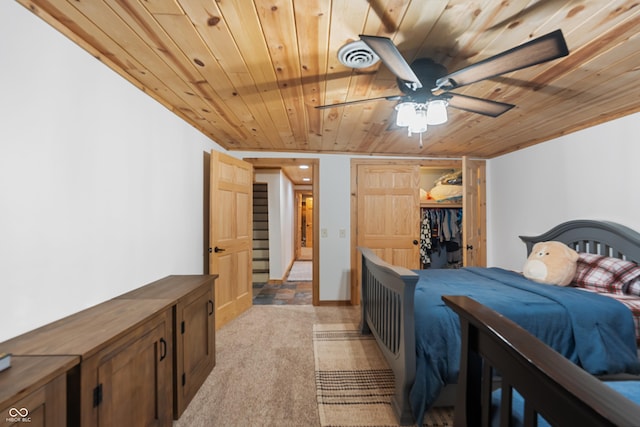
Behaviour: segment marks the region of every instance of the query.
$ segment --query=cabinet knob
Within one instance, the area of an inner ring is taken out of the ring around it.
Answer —
[[[419,243],[419,241],[417,240],[413,240],[413,245],[418,245]]]

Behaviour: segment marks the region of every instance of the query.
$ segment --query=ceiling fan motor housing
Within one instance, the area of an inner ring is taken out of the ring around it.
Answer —
[[[398,79],[398,86],[403,93],[410,95],[423,95],[427,97],[431,96],[431,89],[436,88],[436,80],[448,74],[446,67],[428,58],[419,58],[411,63],[411,68],[419,79],[423,87],[417,90],[413,90],[402,81],[403,80]]]

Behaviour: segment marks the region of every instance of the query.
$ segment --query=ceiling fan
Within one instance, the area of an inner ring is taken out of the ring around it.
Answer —
[[[476,82],[566,56],[569,52],[561,30],[557,30],[451,73],[442,65],[428,58],[419,58],[409,65],[391,39],[377,36],[360,35],[360,39],[374,52],[397,78],[398,86],[403,95],[386,96],[331,104],[315,107],[319,109],[331,108],[378,100],[401,101],[395,106],[398,112],[396,125],[408,127],[409,135],[424,132],[428,124],[439,124],[447,121],[446,106],[494,117],[501,115],[516,105],[454,93],[451,90]]]

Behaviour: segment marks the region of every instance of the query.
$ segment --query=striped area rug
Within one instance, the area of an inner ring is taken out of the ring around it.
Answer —
[[[360,335],[355,324],[314,324],[313,335],[317,400],[321,426],[326,427],[333,426],[399,426],[390,403],[394,392],[394,380],[393,373],[389,368],[373,337]],[[433,408],[425,417],[425,426],[432,427],[453,426],[452,408]]]

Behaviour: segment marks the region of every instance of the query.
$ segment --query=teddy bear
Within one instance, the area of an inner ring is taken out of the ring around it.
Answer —
[[[577,266],[578,253],[563,243],[555,241],[548,241],[546,242],[539,242],[534,245],[530,254],[524,266],[523,271],[524,276],[539,283],[566,286],[570,284],[575,275]]]

